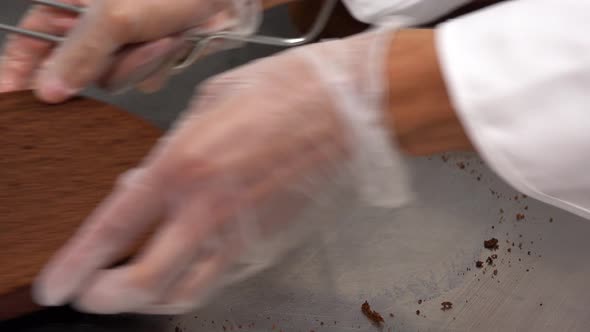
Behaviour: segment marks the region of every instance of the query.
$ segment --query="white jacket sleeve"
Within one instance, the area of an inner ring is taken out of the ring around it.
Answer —
[[[464,4],[471,2],[471,0],[342,0],[350,12],[357,20],[370,24],[379,25],[386,24],[394,18],[397,24],[401,22],[403,26],[410,26],[417,25],[429,22],[448,13]]]
[[[525,194],[590,219],[590,36],[590,0],[520,0],[498,5],[447,23],[441,26],[437,33],[437,47],[441,63],[454,105],[471,139],[482,156],[495,171],[513,186]]]

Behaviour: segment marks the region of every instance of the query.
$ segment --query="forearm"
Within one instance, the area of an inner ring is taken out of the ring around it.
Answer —
[[[435,45],[434,30],[428,29],[416,29],[397,32],[393,40],[389,55],[388,68],[389,92],[390,98],[387,113],[387,124],[395,134],[395,138],[404,152],[413,155],[424,155],[455,150],[471,150],[472,146],[452,106],[440,68]]]

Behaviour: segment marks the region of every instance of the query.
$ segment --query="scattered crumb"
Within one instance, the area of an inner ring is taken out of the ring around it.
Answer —
[[[366,317],[374,323],[376,324],[380,324],[385,321],[384,320],[382,316],[377,312],[371,309],[370,304],[366,301],[361,305],[361,310]]]
[[[494,254],[490,257],[495,260],[496,259],[498,259],[498,255],[496,254]]]
[[[530,256],[531,255],[531,251],[528,251],[527,254],[528,255]]]
[[[395,314],[391,313],[388,315],[392,318],[395,316],[393,315]]]
[[[416,315],[420,315],[420,310],[416,310]]]
[[[465,169],[466,165],[465,167],[465,163],[461,162],[458,162],[457,165],[460,169]]]
[[[496,276],[498,275],[498,271],[496,268],[493,272],[493,275]]]
[[[496,250],[499,248],[498,241],[496,238],[492,238],[489,240],[484,241],[484,247],[487,249],[492,250]]]
[[[525,206],[524,209],[527,210],[528,210],[528,206]]]
[[[452,309],[453,304],[451,302],[447,301],[441,303],[441,310],[446,311]]]
[[[511,252],[511,248],[508,248],[507,250],[510,254]]]
[[[422,300],[420,298],[418,301],[418,304],[422,304]]]
[[[483,262],[481,261],[476,261],[476,267],[479,268],[483,268]]]
[[[553,218],[550,218],[549,221],[551,224],[553,222]]]
[[[493,263],[493,259],[490,257],[489,256],[486,260],[486,262],[488,265],[492,265]]]
[[[516,216],[516,220],[519,221],[523,220],[524,218],[525,220],[525,215],[521,213],[518,213]]]

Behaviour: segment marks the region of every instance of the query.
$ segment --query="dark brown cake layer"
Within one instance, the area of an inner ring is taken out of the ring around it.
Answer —
[[[79,98],[61,105],[48,105],[37,102],[31,92],[19,92],[0,95],[0,319],[14,316],[32,309],[30,300],[21,298],[29,294],[28,289],[38,272],[56,250],[60,248],[84,219],[110,191],[118,175],[136,165],[147,153],[161,134],[160,130],[133,115],[101,102],[83,98]]]

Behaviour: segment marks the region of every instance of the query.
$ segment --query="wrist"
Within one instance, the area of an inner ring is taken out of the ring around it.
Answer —
[[[402,151],[411,155],[425,155],[456,150],[471,150],[472,146],[455,112],[450,100],[439,64],[435,44],[435,35],[434,30],[429,29],[399,30],[392,40],[388,56],[387,78],[389,82],[389,101],[386,112],[386,119],[387,125]]]

